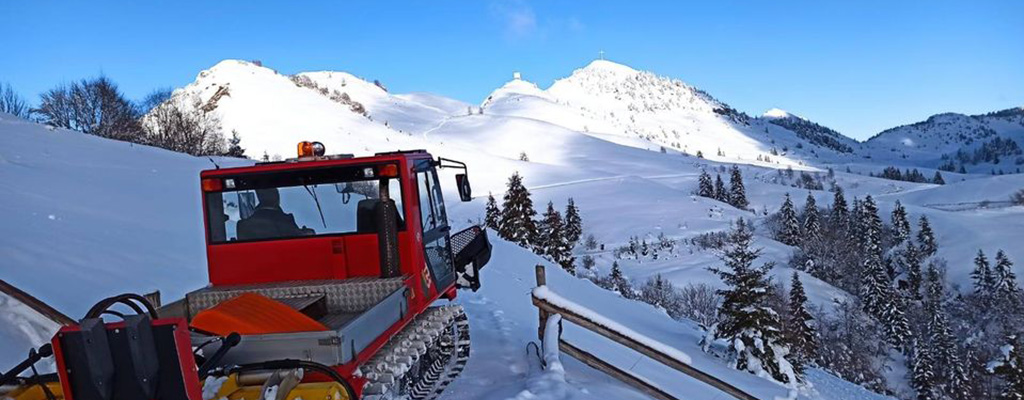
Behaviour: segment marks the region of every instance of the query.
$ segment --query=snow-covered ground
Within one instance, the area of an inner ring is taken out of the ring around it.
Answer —
[[[545,90],[524,80],[513,80],[474,107],[433,94],[390,94],[381,87],[340,71],[301,74],[330,92],[335,90],[365,107],[365,114],[272,70],[241,61],[225,61],[204,72],[175,95],[196,94],[205,102],[220,91],[215,107],[225,132],[237,131],[249,156],[290,157],[298,140],[322,140],[330,153],[365,153],[425,147],[435,155],[466,161],[477,199],[469,203],[450,202],[450,218],[457,227],[480,221],[488,192],[500,198],[510,174],[521,172],[538,208],[551,201],[561,209],[572,196],[583,213],[584,231],[605,245],[605,251],[594,251],[599,275],[607,273],[613,260],[611,250],[636,235],[649,241],[661,233],[674,240],[726,229],[740,216],[762,223],[762,210],[775,211],[789,192],[799,207],[809,191],[778,183],[779,168],[813,172],[835,167],[835,182],[846,190],[848,198],[875,195],[884,217],[899,199],[914,218],[927,214],[938,234],[939,256],[949,260],[949,278],[966,286],[971,259],[979,247],[989,253],[1002,248],[1016,263],[1017,276],[1024,276],[1024,250],[1018,246],[1024,224],[1024,207],[984,207],[983,202],[1004,201],[1024,184],[1024,175],[955,175],[945,186],[892,181],[865,176],[888,164],[814,145],[770,119],[790,116],[780,110],[760,119],[723,115],[725,104],[686,84],[609,62],[596,62]],[[198,183],[198,171],[214,167],[210,160],[46,127],[0,114],[0,255],[0,276],[73,317],[81,316],[95,300],[114,293],[160,291],[171,300],[207,283]],[[459,294],[472,322],[473,354],[468,368],[446,393],[446,398],[645,398],[638,393],[563,355],[564,375],[541,372],[536,355],[527,355],[526,343],[537,340],[537,314],[530,302],[534,265],[545,261],[530,252],[496,239],[494,254],[482,277],[483,290]],[[702,333],[695,323],[674,321],[661,310],[622,297],[548,266],[549,290],[686,355],[691,363],[764,399],[791,397],[789,389],[728,367],[724,361],[701,351],[697,343]],[[567,325],[565,334],[575,342],[685,398],[723,398],[714,391],[590,333]],[[707,268],[719,264],[718,254],[680,244],[674,253],[656,260],[620,260],[625,275],[640,282],[659,273],[675,284],[722,284]],[[753,213],[693,195],[701,169],[711,172],[734,163],[742,167]],[[796,394],[807,399],[865,399],[873,394],[814,368]],[[785,266],[792,249],[767,237],[761,228],[754,243],[764,249],[762,260],[779,262],[772,275],[786,282],[793,271]],[[0,367],[16,362],[21,350],[8,352],[6,343],[38,343],[40,335],[0,329]],[[847,294],[809,276],[802,275],[811,302],[826,304]],[[820,205],[831,204],[831,192],[810,191]],[[2,304],[0,313],[17,314],[19,309]],[[214,159],[223,166],[247,161]]]

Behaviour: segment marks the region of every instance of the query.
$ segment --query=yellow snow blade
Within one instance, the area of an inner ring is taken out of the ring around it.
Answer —
[[[45,392],[41,386],[37,384],[23,386],[7,394],[6,396],[14,400],[47,400],[48,398]],[[56,400],[63,400],[63,395],[62,388],[59,382],[52,382],[45,385],[55,397]]]
[[[303,399],[308,400],[312,399],[333,400],[353,400],[348,397],[344,388],[338,382],[316,382],[312,383],[303,383],[298,385],[282,399],[289,400]],[[244,400],[261,400],[262,385],[238,386],[237,375],[233,374],[223,382],[213,399]],[[46,400],[44,397],[39,400]],[[21,399],[15,398],[15,400],[23,400]]]

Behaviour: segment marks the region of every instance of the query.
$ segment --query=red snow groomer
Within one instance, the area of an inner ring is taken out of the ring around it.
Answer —
[[[141,295],[121,295],[99,302],[80,323],[62,328],[49,344],[0,378],[0,395],[19,400],[175,400],[228,399],[232,400],[357,399],[434,399],[463,369],[470,351],[468,323],[461,305],[435,304],[440,299],[454,300],[460,287],[479,288],[478,271],[489,261],[491,248],[485,231],[476,225],[452,235],[436,170],[457,167],[456,182],[461,201],[472,200],[465,163],[430,156],[425,150],[379,153],[374,156],[325,155],[323,144],[302,141],[297,158],[252,166],[202,171],[201,180],[210,285],[156,310]],[[32,364],[53,352],[58,374],[21,376]]]

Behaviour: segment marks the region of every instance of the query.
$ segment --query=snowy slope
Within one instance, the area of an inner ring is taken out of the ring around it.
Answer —
[[[446,117],[457,112],[466,113],[466,108],[454,109],[460,103],[456,101],[446,101],[442,98],[421,96],[397,96],[389,94],[383,87],[366,81],[347,73],[332,71],[322,71],[297,74],[301,76],[308,77],[320,87],[347,94],[354,100],[365,106],[371,119],[384,123],[402,132],[420,133],[431,128]]]
[[[265,153],[272,159],[292,156],[296,143],[313,138],[322,142],[330,149],[344,149],[350,153],[365,153],[372,149],[379,151],[411,147],[407,135],[384,126],[384,121],[377,121],[352,110],[350,105],[341,103],[312,88],[298,86],[287,76],[281,75],[273,70],[243,61],[226,60],[199,74],[194,82],[175,92],[175,96],[195,94],[220,117],[224,133],[237,132],[242,139],[242,145],[251,157],[258,158]],[[385,94],[374,93],[372,85],[346,74],[331,77],[339,82],[336,87],[346,91],[352,89],[372,105]],[[346,86],[339,85],[342,79],[346,80]],[[226,93],[218,97],[217,92]]]
[[[773,108],[765,112],[762,117],[769,122],[773,124],[787,129],[797,134],[798,137],[809,142],[835,151],[841,153],[852,153],[860,147],[860,143],[843,135],[832,129],[821,125],[802,117],[777,108]]]
[[[542,90],[532,83],[515,79],[495,91],[484,103],[485,112],[496,114],[544,120],[572,130],[589,133],[619,143],[657,150],[662,147],[692,154],[700,152],[708,159],[760,163],[758,158],[771,153],[771,145],[755,138],[749,118],[736,112],[706,93],[679,81],[636,70],[627,66],[604,60],[596,60],[587,66],[575,71],[568,77],[557,81],[548,89]],[[780,156],[774,160],[780,165],[800,165],[798,160]]]
[[[959,149],[969,153],[995,138],[1010,139],[1020,146],[1024,146],[1024,108],[1016,108],[988,114],[970,116],[954,113],[938,114],[918,123],[897,127],[881,132],[864,143],[864,154],[882,162],[892,162],[898,165],[916,165],[936,167],[943,163],[943,155],[953,156]],[[991,169],[1000,169],[1010,172],[1024,164],[1024,153],[1018,152],[1003,157],[1000,163],[983,162],[978,165],[969,164],[965,166],[968,171],[987,173]]]
[[[209,160],[142,146],[108,140],[67,130],[52,129],[3,114],[0,118],[0,218],[4,223],[0,225],[0,275],[3,279],[48,303],[69,316],[79,317],[101,296],[128,291],[144,293],[159,289],[169,298],[176,298],[205,283],[205,258],[197,170],[214,167]]]
[[[71,315],[81,315],[91,303],[106,295],[128,291],[143,292],[158,288],[171,300],[186,291],[204,285],[205,277],[197,184],[198,170],[210,167],[209,161],[142,146],[136,146],[61,130],[55,130],[6,116],[0,122],[3,144],[0,158],[3,164],[3,218],[12,221],[0,235],[7,260],[3,265],[2,276]],[[472,359],[473,366],[451,393],[458,399],[461,393],[496,389],[480,379],[503,376],[503,388],[509,397],[529,392],[548,397],[554,392],[575,398],[606,397],[641,398],[630,390],[568,360],[568,382],[538,382],[537,370],[530,367],[530,359],[508,349],[524,346],[535,330],[533,312],[526,292],[532,264],[543,261],[528,251],[497,240],[494,261],[486,271],[485,280],[491,282],[481,292],[462,296],[478,333],[474,342],[479,356]],[[3,331],[5,349],[40,344],[55,327],[25,322],[19,305],[4,301],[4,313],[9,321],[18,321],[16,333]],[[625,314],[642,305],[622,302],[616,295],[552,269],[552,286],[588,298],[606,298]],[[756,391],[785,393],[782,388],[744,373],[723,369],[723,379],[734,379]],[[645,313],[647,323],[686,332],[692,330],[651,309]],[[479,210],[455,206],[453,220],[469,217]],[[489,353],[511,357],[497,372]],[[4,364],[13,363],[14,352],[4,358]],[[518,283],[501,285],[511,279]]]
[[[49,342],[50,339],[59,328],[58,324],[38,313],[30,307],[5,294],[0,293],[0,324],[0,338],[3,344],[0,348],[0,361],[5,369],[11,364],[24,359],[27,355],[30,348],[38,348],[41,344]],[[46,362],[41,366],[42,372],[52,371],[52,362]]]
[[[695,155],[698,151],[707,159],[725,162],[784,168],[810,169],[814,166],[835,165],[859,160],[864,156],[860,150],[861,144],[825,126],[779,109],[771,110],[761,117],[753,118],[737,111],[703,91],[679,80],[660,76],[606,60],[597,60],[543,90],[527,80],[514,79],[494,91],[482,104],[486,113],[542,120],[615,143],[657,151],[682,152]]]

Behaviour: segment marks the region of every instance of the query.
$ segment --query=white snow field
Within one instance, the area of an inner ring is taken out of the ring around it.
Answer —
[[[28,355],[28,349],[37,348],[40,344],[48,342],[59,325],[13,297],[0,293],[0,324],[0,336],[3,340],[3,346],[0,346],[0,359],[4,363],[2,368],[8,368]],[[52,372],[53,360],[47,360],[36,367],[43,372]]]
[[[938,233],[939,255],[949,261],[949,279],[967,286],[971,259],[980,247],[990,254],[1001,248],[1016,262],[1016,274],[1024,276],[1024,250],[1018,246],[1024,224],[1024,207],[1002,205],[1012,192],[1024,186],[1024,175],[946,174],[948,185],[899,182],[865,176],[888,165],[916,165],[930,177],[937,162],[931,158],[883,158],[885,134],[866,144],[835,136],[818,126],[797,133],[777,123],[779,119],[807,120],[777,109],[758,119],[736,114],[721,102],[685,83],[599,60],[544,90],[525,80],[511,80],[477,106],[426,93],[396,94],[346,73],[326,71],[298,74],[316,84],[303,86],[287,76],[247,62],[228,60],[200,73],[195,82],[175,92],[175,96],[194,95],[213,107],[226,133],[237,132],[249,157],[291,157],[299,140],[320,140],[331,153],[371,154],[379,151],[425,148],[435,155],[467,162],[476,198],[470,203],[457,203],[452,176],[444,176],[450,216],[456,228],[481,221],[488,192],[500,199],[509,175],[521,172],[539,210],[550,200],[560,209],[573,196],[583,215],[584,234],[593,234],[606,250],[591,252],[597,261],[596,274],[607,274],[613,259],[612,250],[636,236],[652,241],[659,233],[676,240],[727,229],[737,217],[751,218],[759,228],[764,210],[775,211],[789,192],[799,208],[808,192],[779,182],[780,169],[817,172],[833,166],[836,181],[851,197],[876,196],[885,220],[896,199],[906,205],[912,218],[927,215]],[[207,283],[198,183],[199,170],[252,161],[199,158],[47,127],[5,115],[0,116],[0,277],[74,317],[79,317],[97,300],[116,293],[160,291],[170,301]],[[695,322],[671,320],[664,311],[601,289],[587,280],[573,277],[528,251],[492,236],[494,254],[482,277],[483,289],[458,296],[472,320],[473,355],[465,372],[445,393],[445,399],[631,399],[645,396],[568,357],[560,356],[565,373],[541,370],[538,355],[527,354],[527,343],[537,340],[537,312],[530,301],[535,263],[548,263],[548,290],[686,356],[692,364],[761,398],[842,399],[882,398],[818,369],[808,370],[807,383],[792,389],[728,367],[725,360],[699,349],[702,332]],[[722,399],[726,396],[600,337],[567,324],[565,334],[574,343],[687,399]],[[720,288],[720,280],[706,269],[719,264],[718,254],[682,244],[657,260],[619,260],[625,274],[639,283],[659,273],[677,285],[704,282]],[[753,213],[693,194],[702,168],[713,174],[734,163],[742,168]],[[0,369],[17,362],[29,343],[38,343],[47,335],[23,329],[0,330]],[[754,243],[764,249],[760,261],[777,261],[774,276],[786,283],[793,270],[785,266],[793,249],[770,239],[761,228]],[[806,274],[801,275],[811,301],[823,306],[848,295]],[[1022,127],[1012,118],[990,123],[998,135],[1011,135]],[[810,191],[821,206],[831,203],[832,192]],[[20,309],[3,304],[0,314],[18,315]],[[836,139],[837,146],[821,146],[810,140]],[[905,386],[896,376],[895,390]]]

